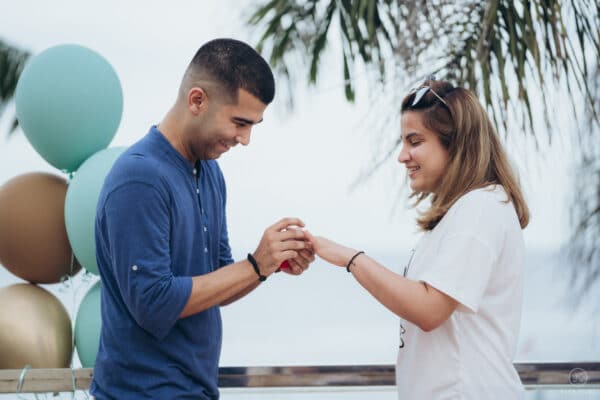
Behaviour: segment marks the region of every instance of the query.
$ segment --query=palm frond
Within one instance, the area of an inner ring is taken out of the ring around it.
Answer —
[[[299,53],[306,61],[310,83],[314,85],[318,76],[320,62],[327,40],[331,40],[330,24],[335,19],[339,19],[342,47],[342,74],[346,83],[345,95],[348,100],[354,99],[355,63],[357,59],[375,72],[377,80],[386,82],[394,75],[412,81],[435,72],[455,83],[473,90],[481,95],[500,132],[507,133],[506,117],[509,113],[521,121],[523,131],[540,140],[543,135],[534,133],[533,106],[529,90],[548,90],[550,84],[564,83],[569,93],[571,108],[576,106],[576,98],[582,94],[590,102],[592,94],[587,84],[588,66],[591,60],[600,58],[599,29],[599,7],[589,0],[572,0],[568,3],[558,0],[530,1],[492,0],[485,2],[474,0],[419,0],[405,1],[383,0],[299,0],[289,1],[271,0],[256,10],[248,24],[264,32],[258,46],[265,50],[275,68],[285,65],[285,70],[292,70],[287,58],[292,53]],[[550,113],[546,101],[542,98],[546,127],[550,126]],[[295,22],[287,27],[283,23],[285,15]],[[548,141],[552,139],[552,129],[545,129]],[[390,57],[394,71],[389,70]],[[551,71],[551,80],[546,75],[546,71]]]
[[[595,66],[590,67],[590,76],[589,85],[594,95],[594,101],[586,104],[585,111],[586,118],[579,130],[582,134],[579,146],[579,151],[581,158],[574,175],[575,179],[574,198],[571,209],[571,218],[574,228],[569,243],[568,250],[577,267],[572,274],[572,286],[580,286],[580,292],[588,291],[592,285],[600,282],[600,142],[597,137],[600,131],[593,117],[593,109],[598,110],[600,106],[600,66],[597,62]]]
[[[354,80],[353,62],[358,58],[366,64],[375,65],[381,74],[385,74],[385,58],[393,53],[393,44],[397,35],[389,32],[397,32],[398,28],[394,25],[392,12],[394,2],[389,0],[374,2],[366,0],[316,0],[300,1],[271,0],[255,9],[248,21],[249,25],[261,27],[262,34],[256,48],[263,53],[277,72],[288,71],[281,75],[287,79],[291,78],[290,72],[296,59],[291,60],[291,54],[296,53],[307,69],[308,83],[316,84],[322,55],[327,48],[327,44],[331,39],[331,23],[337,19],[340,25],[343,53],[343,68],[341,72],[345,77],[345,83]],[[354,85],[345,84],[345,97],[351,102],[354,98]]]
[[[0,117],[2,117],[3,112],[7,105],[13,99],[18,80],[21,73],[30,54],[26,51],[10,45],[0,39]],[[8,132],[9,136],[15,131],[19,125],[15,117]]]

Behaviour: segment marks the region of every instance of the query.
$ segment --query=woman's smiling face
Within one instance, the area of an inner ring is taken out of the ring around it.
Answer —
[[[406,111],[402,114],[401,122],[402,148],[397,160],[406,165],[411,189],[416,192],[429,193],[435,193],[441,182],[444,175],[449,159],[449,155],[448,151],[442,144],[436,133],[426,128],[422,122],[422,113],[418,111]]]

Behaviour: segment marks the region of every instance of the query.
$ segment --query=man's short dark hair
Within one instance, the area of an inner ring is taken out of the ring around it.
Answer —
[[[206,43],[197,51],[188,68],[188,72],[218,82],[225,91],[225,95],[237,101],[238,89],[244,89],[265,104],[269,104],[273,100],[275,92],[275,84],[273,74],[267,62],[252,47],[245,43],[234,39],[216,39]]]

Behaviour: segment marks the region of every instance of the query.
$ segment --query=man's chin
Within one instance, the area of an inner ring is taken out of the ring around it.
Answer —
[[[208,154],[206,159],[213,160],[220,158],[220,156],[227,152],[215,152]]]

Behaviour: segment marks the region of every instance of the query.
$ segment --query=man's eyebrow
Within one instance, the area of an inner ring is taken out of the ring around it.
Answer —
[[[263,121],[262,117],[259,121],[255,121],[248,119],[240,117],[233,117],[232,119],[236,122],[244,123],[250,125],[254,125],[262,122]]]

